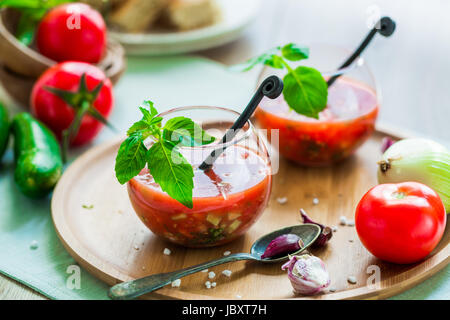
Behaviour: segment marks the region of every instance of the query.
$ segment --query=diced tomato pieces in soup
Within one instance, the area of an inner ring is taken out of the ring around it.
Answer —
[[[133,207],[144,224],[156,234],[178,244],[191,247],[215,246],[231,241],[246,232],[255,221],[259,218],[266,206],[270,195],[271,187],[271,178],[270,167],[252,150],[237,146],[232,146],[215,162],[213,168],[208,171],[194,169],[193,209],[189,209],[167,195],[154,181],[148,170],[144,169],[140,174],[128,183],[129,194]],[[235,160],[230,163],[226,161],[230,154],[234,155]]]

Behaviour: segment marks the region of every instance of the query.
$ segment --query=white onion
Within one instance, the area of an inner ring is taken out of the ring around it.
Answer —
[[[378,174],[378,183],[396,183],[410,181],[420,182],[430,187],[439,194],[443,202],[447,212],[450,212],[450,154],[446,147],[431,140],[414,138],[401,140],[395,143],[387,149],[379,163]]]

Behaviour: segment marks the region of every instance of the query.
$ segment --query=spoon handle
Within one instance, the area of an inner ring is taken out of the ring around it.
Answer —
[[[177,271],[152,275],[142,278],[121,283],[114,286],[109,290],[109,296],[113,299],[120,299],[124,300],[128,299],[132,299],[147,293],[151,292],[171,283],[173,281],[194,273],[199,272],[208,268],[230,262],[242,260],[258,260],[258,258],[248,253],[237,253],[190,267]]]

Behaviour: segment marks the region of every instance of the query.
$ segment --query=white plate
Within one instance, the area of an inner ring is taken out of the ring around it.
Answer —
[[[222,45],[237,39],[256,16],[259,10],[261,4],[261,0],[216,0],[221,10],[221,18],[216,24],[206,27],[189,31],[180,31],[176,32],[172,31],[153,33],[150,32],[137,34],[129,33],[110,32],[111,37],[122,43],[128,54],[137,55],[151,55],[174,54],[184,53],[212,48]]]

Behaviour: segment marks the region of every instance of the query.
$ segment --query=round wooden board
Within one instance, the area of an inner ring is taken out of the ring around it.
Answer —
[[[327,247],[311,252],[326,262],[332,281],[330,285],[338,290],[333,293],[327,292],[311,298],[324,299],[384,298],[400,293],[426,279],[447,265],[449,261],[449,251],[450,231],[448,225],[444,236],[437,248],[424,262],[410,265],[396,265],[381,261],[367,252],[360,242],[354,227],[339,226],[339,217],[343,215],[352,219],[357,202],[367,190],[376,184],[376,160],[381,156],[380,143],[384,133],[376,132],[353,157],[338,165],[328,168],[302,168],[281,159],[278,173],[274,175],[274,183],[270,202],[262,217],[245,236],[229,244],[220,247],[204,249],[186,249],[161,240],[152,234],[136,216],[130,204],[125,186],[121,186],[114,177],[114,161],[121,139],[95,147],[77,159],[66,171],[54,191],[52,202],[52,216],[59,237],[70,254],[90,273],[111,285],[120,282],[156,273],[172,271],[222,256],[224,251],[247,252],[253,240],[268,232],[285,226],[299,224],[299,208],[304,208],[312,218],[328,225],[337,225],[338,229]],[[244,299],[278,299],[305,298],[294,295],[286,273],[280,269],[281,265],[260,264],[253,262],[236,262],[214,268],[216,288],[206,289],[204,284],[207,279],[207,273],[199,273],[183,278],[180,288],[165,287],[145,297],[152,299],[235,299],[238,294]],[[372,281],[374,269],[380,270],[381,281],[375,286]],[[288,197],[288,202],[282,206],[276,201],[277,197]],[[346,278],[351,275],[357,277],[357,284],[349,284]],[[226,268],[233,271],[230,279],[221,274]],[[167,247],[173,252],[170,256],[164,255],[163,250]],[[320,202],[315,206],[312,201],[316,196]]]

